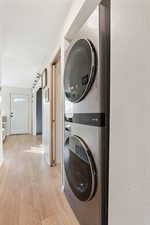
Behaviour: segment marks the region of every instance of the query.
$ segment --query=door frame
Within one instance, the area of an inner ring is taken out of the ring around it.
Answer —
[[[57,77],[56,69],[56,65],[59,60],[60,60],[60,68],[61,66],[61,48],[58,48],[58,49],[50,65],[50,90],[51,90],[49,94],[51,95],[49,97],[50,99],[51,120],[51,125],[50,123],[51,129],[51,139],[50,148],[51,166],[55,166],[56,164],[56,160],[57,154],[56,149],[57,143],[56,134],[57,129],[56,112],[56,104],[55,107],[53,104],[53,101],[57,102],[56,91],[56,76],[54,81],[54,78],[55,74]],[[60,100],[62,104],[62,113],[60,113],[60,117],[61,125],[60,125],[62,129],[61,131],[61,135],[62,135],[60,139],[62,141],[61,145],[63,146],[63,139],[64,131],[63,133],[64,121],[64,96],[63,91],[62,76],[61,67],[60,69],[60,77],[61,81],[60,88],[61,86],[60,94],[61,92]],[[62,169],[62,151],[61,154],[61,163],[60,161],[61,167],[61,171]],[[53,123],[55,123],[54,125],[53,127]],[[55,93],[53,92],[55,91]],[[54,89],[55,87],[55,90]]]
[[[12,99],[11,99],[13,95],[24,96],[28,97],[28,133],[24,133],[26,134],[30,134],[30,118],[29,120],[30,116],[30,96],[28,94],[20,93],[13,93],[13,92],[9,94],[10,96],[9,95],[10,101],[10,105],[9,116],[10,120],[9,118],[9,134],[12,135],[13,135],[11,129],[12,125],[11,127],[11,118],[10,117],[12,104]]]

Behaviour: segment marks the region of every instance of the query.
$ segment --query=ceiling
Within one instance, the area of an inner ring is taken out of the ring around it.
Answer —
[[[56,46],[59,39],[59,35],[63,27],[64,22],[71,5],[74,0],[43,0],[45,1],[37,0],[1,0],[0,7],[0,19],[2,26],[0,29],[1,37],[3,45],[2,70],[2,85],[18,87],[31,87],[32,85],[33,76],[39,71],[46,58],[53,52]]]

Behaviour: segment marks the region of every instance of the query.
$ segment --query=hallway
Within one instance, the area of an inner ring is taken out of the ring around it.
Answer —
[[[41,136],[34,137],[30,135],[18,135],[8,137],[4,145],[5,162],[0,170],[0,225],[79,225],[75,218],[61,190],[60,181],[60,168],[58,167],[50,168],[45,162],[43,153],[38,147],[41,143]]]

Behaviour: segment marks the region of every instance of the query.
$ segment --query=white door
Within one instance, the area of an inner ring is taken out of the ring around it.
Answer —
[[[23,95],[13,94],[11,96],[11,110],[10,114],[11,130],[11,134],[25,134],[29,133],[29,97],[27,95]]]

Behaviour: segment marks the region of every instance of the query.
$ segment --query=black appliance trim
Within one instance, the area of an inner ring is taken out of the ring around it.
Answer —
[[[100,52],[99,50],[100,58],[100,73],[102,77],[103,83],[102,81],[103,88],[101,88],[101,95],[104,96],[103,101],[104,101],[105,115],[105,128],[103,133],[102,131],[102,148],[103,150],[101,154],[101,161],[102,181],[101,179],[102,187],[101,197],[102,201],[101,213],[102,217],[100,223],[104,225],[108,225],[108,219],[109,197],[109,150],[110,122],[110,81],[111,83],[110,74],[110,51],[111,29],[111,0],[102,0],[99,6],[99,17],[100,25],[99,23],[100,31]]]
[[[105,127],[105,113],[76,113],[71,115],[69,114],[65,114],[65,121],[68,122],[81,124],[86,125],[98,127]]]

